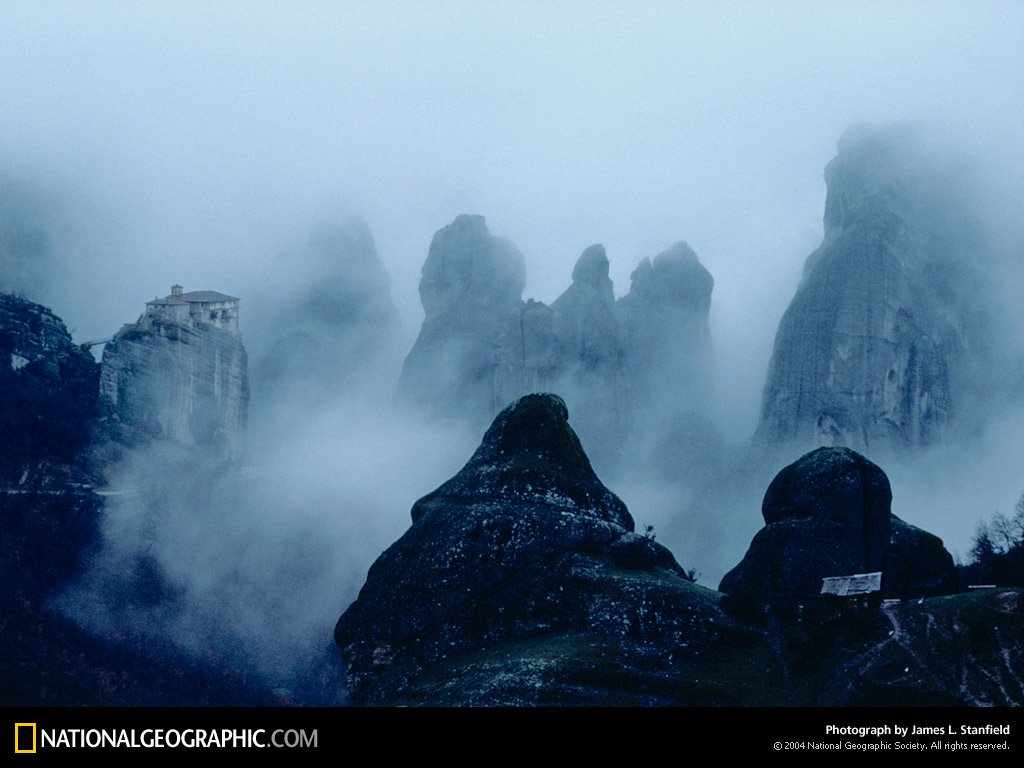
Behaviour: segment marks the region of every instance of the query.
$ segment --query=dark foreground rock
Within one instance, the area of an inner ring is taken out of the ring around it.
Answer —
[[[98,406],[98,367],[90,354],[74,344],[63,322],[48,308],[14,295],[0,292],[0,458],[0,487],[14,490],[61,490],[67,482],[86,482],[88,477],[82,457],[87,446]]]
[[[351,693],[358,703],[411,701],[452,704],[763,704],[774,675],[782,672],[762,631],[742,626],[720,611],[717,594],[691,583],[667,549],[633,532],[634,524],[623,503],[600,483],[568,422],[565,404],[555,395],[528,395],[502,411],[467,465],[451,480],[413,505],[413,527],[374,563],[358,599],[340,619],[334,634],[348,665]],[[755,680],[743,672],[749,663],[765,671]]]
[[[633,531],[633,521],[621,501],[598,481],[570,426],[563,401],[552,395],[529,395],[509,406],[497,417],[474,456],[455,477],[414,505],[412,527],[372,565],[364,588],[336,625],[335,637],[347,665],[350,701],[365,705],[1019,705],[1024,703],[1024,618],[1021,589],[920,599],[852,612],[810,613],[796,620],[754,619],[722,609],[725,596],[690,582],[667,550]],[[901,575],[902,585],[923,582],[942,571],[941,541],[890,516],[888,483],[882,470],[851,451],[839,450],[805,458],[781,474],[766,497],[769,537],[783,541],[791,533],[801,548],[764,548],[766,574],[793,567],[826,570],[844,557],[882,565],[914,554]]]
[[[744,559],[721,580],[720,588],[738,609],[755,614],[768,605],[789,614],[818,595],[824,578],[883,571],[882,588],[886,596],[911,597],[949,593],[958,587],[953,560],[938,537],[906,523],[891,513],[891,490],[885,473],[877,466],[849,448],[818,448],[781,470],[767,489],[761,510],[766,524],[755,536]]]

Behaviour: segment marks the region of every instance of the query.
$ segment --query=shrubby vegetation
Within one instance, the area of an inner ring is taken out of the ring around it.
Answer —
[[[963,584],[994,584],[998,586],[1024,586],[1024,494],[1015,505],[1013,514],[1009,515],[997,511],[989,521],[980,521],[972,540],[972,547],[969,553],[970,561],[960,570]]]

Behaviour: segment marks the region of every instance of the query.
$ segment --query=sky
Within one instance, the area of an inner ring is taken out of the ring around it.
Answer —
[[[416,288],[431,236],[461,213],[483,214],[493,234],[513,240],[527,259],[527,296],[551,302],[568,286],[575,259],[591,243],[605,244],[617,296],[625,295],[636,264],[684,239],[715,278],[710,322],[717,368],[715,418],[728,439],[740,444],[753,431],[775,330],[798,283],[805,258],[821,241],[825,166],[850,123],[912,121],[927,126],[937,140],[972,158],[994,218],[1016,216],[1024,159],[1024,4],[1017,2],[624,2],[385,2],[141,2],[5,0],[0,6],[0,180],[29,191],[55,226],[53,307],[81,341],[109,336],[175,283],[242,297],[242,329],[274,291],[302,281],[305,265],[295,260],[315,223],[356,213],[367,221],[390,277],[408,348],[423,319]]]
[[[0,173],[30,182],[57,198],[77,235],[67,267],[81,288],[104,296],[102,311],[67,308],[68,320],[82,335],[107,336],[175,282],[243,296],[254,293],[263,265],[289,251],[314,219],[353,211],[366,219],[377,240],[411,344],[422,316],[415,289],[431,235],[461,212],[483,214],[493,233],[515,241],[527,259],[527,295],[550,302],[567,286],[574,261],[587,245],[606,245],[618,296],[625,293],[637,262],[686,239],[715,277],[712,329],[727,370],[746,357],[753,368],[765,369],[776,322],[792,294],[804,259],[821,238],[825,167],[843,130],[854,121],[924,120],[938,126],[995,165],[1020,165],[1024,116],[1024,63],[1018,49],[1024,6],[1013,2],[554,2],[23,2],[0,4],[2,106]]]

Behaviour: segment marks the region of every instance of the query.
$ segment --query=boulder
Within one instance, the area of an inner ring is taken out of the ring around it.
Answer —
[[[891,513],[891,490],[885,473],[877,466],[849,448],[823,447],[806,454],[779,472],[767,489],[762,506],[765,527],[756,534],[743,560],[722,579],[719,589],[729,595],[734,606],[754,613],[769,604],[787,614],[795,605],[818,599],[824,578],[882,571],[882,591],[886,595],[905,597],[947,593],[956,590],[956,574],[951,557],[937,537],[908,524]]]
[[[945,549],[943,542],[938,536],[905,522],[895,515],[891,515],[891,538],[885,561],[883,589],[886,595],[895,598],[904,598],[951,594],[959,589],[959,577],[952,555]]]

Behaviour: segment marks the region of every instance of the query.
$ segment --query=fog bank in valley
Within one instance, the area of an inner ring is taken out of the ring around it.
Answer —
[[[851,122],[913,123],[938,162],[957,162],[958,187],[979,219],[992,272],[991,306],[1006,382],[978,431],[915,458],[874,457],[893,481],[893,512],[941,536],[952,551],[965,553],[978,518],[1010,509],[1024,488],[1020,402],[1024,321],[1019,300],[1024,239],[1018,222],[1024,163],[1024,79],[1018,41],[1024,8],[1010,2],[878,3],[536,3],[532,2],[80,3],[7,1],[0,9],[5,120],[0,121],[0,286],[46,304],[67,322],[77,342],[109,337],[175,283],[241,297],[241,330],[253,377],[248,456],[241,471],[223,471],[154,449],[134,455],[110,477],[105,548],[89,576],[64,601],[68,611],[107,632],[164,633],[188,649],[224,648],[276,679],[287,680],[290,661],[326,652],[333,623],[358,591],[372,560],[408,527],[411,503],[447,480],[468,459],[482,435],[457,423],[432,422],[394,399],[399,370],[424,318],[416,287],[432,234],[462,213],[485,215],[491,232],[514,242],[526,259],[525,295],[550,304],[568,287],[576,258],[592,243],[605,245],[616,297],[624,296],[638,262],[685,239],[715,279],[710,312],[713,384],[707,415],[717,433],[717,454],[670,457],[682,469],[669,478],[655,465],[601,478],[709,587],[740,559],[760,521],[760,497],[773,472],[734,481],[755,426],[776,328],[801,279],[804,261],[823,239],[824,168]],[[387,289],[395,316],[370,349],[358,341],[383,326],[330,314],[310,293],[341,275]],[[173,598],[164,604],[104,600],[125,586],[124,566],[148,559],[162,572]],[[271,387],[260,365],[292,344],[304,332],[308,365],[288,366]],[[368,233],[381,270],[348,254],[365,247]],[[323,232],[356,232],[351,241],[321,248]]]

